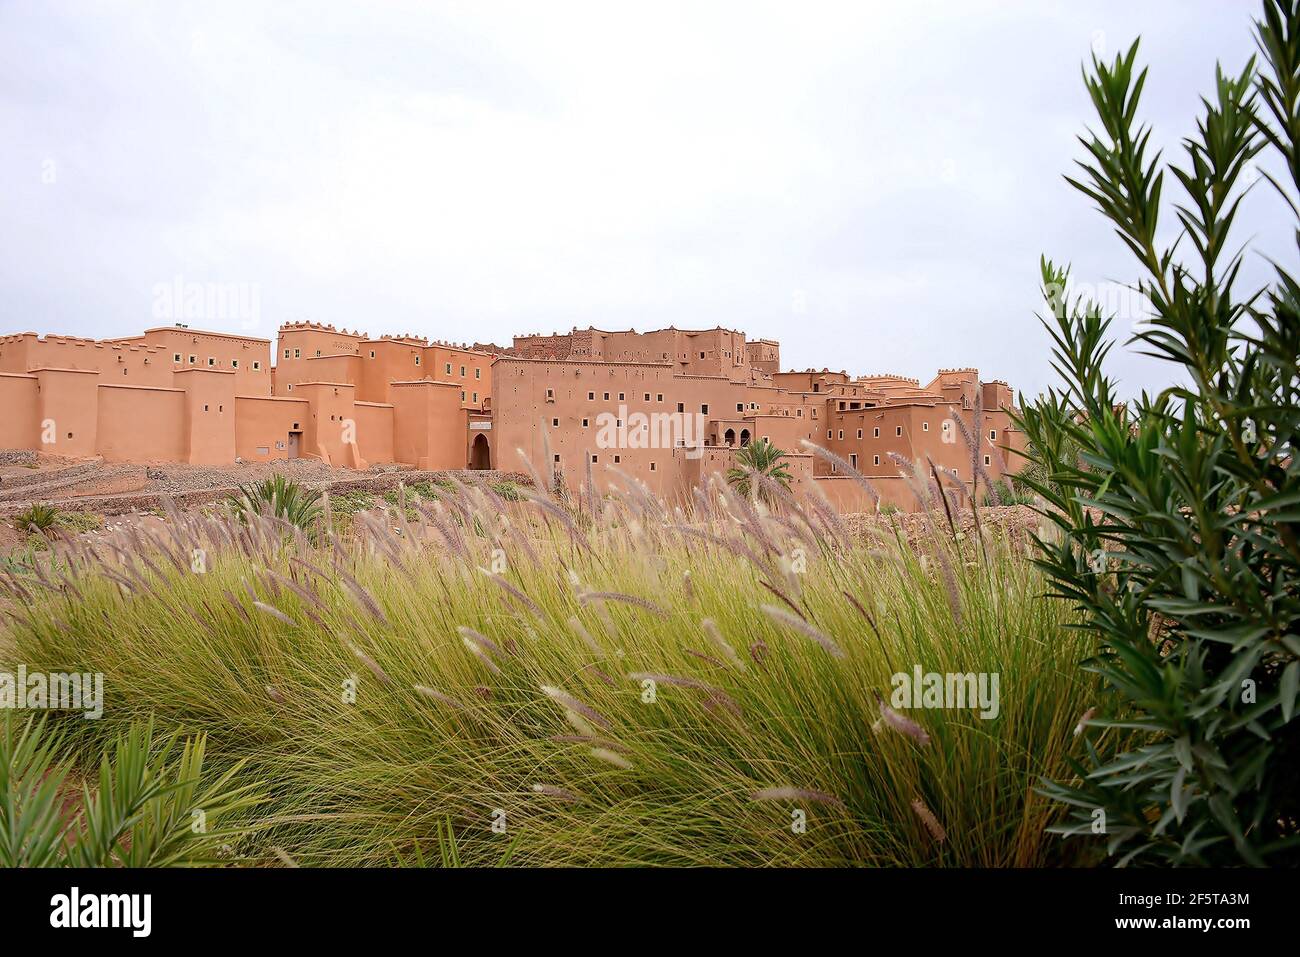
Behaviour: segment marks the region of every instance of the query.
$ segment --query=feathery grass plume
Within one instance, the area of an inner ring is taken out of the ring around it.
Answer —
[[[544,614],[541,608],[528,595],[501,576],[487,569],[481,568],[478,570],[491,580],[499,587],[527,609],[538,619],[544,619]]]
[[[630,770],[633,766],[631,762],[619,754],[607,748],[599,747],[592,748],[590,752],[591,756],[625,770]]]
[[[1094,706],[1088,708],[1083,714],[1075,727],[1073,731],[1073,736],[1078,737],[1085,729],[1085,728],[1097,712],[1097,708]]]
[[[505,653],[498,644],[486,636],[472,628],[463,625],[456,628],[463,639],[471,640],[487,653],[500,657],[504,657]]]
[[[885,662],[891,674],[897,673],[893,667],[884,640],[871,615],[863,605],[852,594],[846,590],[841,593],[867,622],[873,634],[880,645]]]
[[[711,618],[706,618],[701,621],[701,627],[714,645],[731,665],[741,671],[746,671],[746,665],[734,648],[723,636],[716,622]]]
[[[769,652],[768,646],[761,639],[755,641],[749,646],[748,651],[751,658],[756,664],[761,666]]]
[[[366,668],[379,680],[385,685],[392,685],[393,683],[391,679],[375,660],[354,644],[348,643],[348,646],[356,658],[361,661]]]
[[[534,487],[540,494],[549,496],[550,490],[550,483],[546,482],[529,455],[521,448],[517,448],[516,452],[523,463],[533,481]]]
[[[251,619],[241,602],[228,589],[223,589],[222,594],[238,613],[245,622],[251,622]]]
[[[264,688],[267,695],[271,700],[278,704],[283,705],[287,703],[283,695],[272,685],[266,684]]]
[[[931,456],[927,454],[926,460],[930,468],[938,498],[942,505],[953,539],[957,540],[957,531],[953,517],[953,513],[939,476],[939,472]]]
[[[577,734],[573,735],[550,735],[547,740],[559,743],[570,743],[596,747],[601,747],[620,752],[629,753],[630,749],[621,743],[594,734]]]
[[[412,689],[422,696],[438,702],[454,709],[463,709],[464,706],[458,701],[428,686],[416,684]]]
[[[802,801],[830,805],[843,808],[844,804],[840,799],[830,794],[816,790],[796,788],[792,786],[780,786],[762,789],[751,793],[749,799],[755,802],[780,801]]]
[[[646,672],[631,672],[626,677],[635,682],[650,681],[659,684],[712,691],[717,690],[705,683],[693,678],[662,673]]]
[[[612,601],[631,605],[642,609],[662,618],[668,617],[668,612],[658,605],[646,599],[622,593],[609,591],[596,592],[592,591],[584,591],[578,597],[580,604],[586,605],[593,602],[603,602]]]
[[[897,453],[889,452],[889,456],[896,464],[909,487],[915,494],[923,512],[927,512],[935,507],[932,480],[926,476],[920,458],[910,460]]]
[[[340,577],[346,589],[367,612],[386,627],[392,627],[374,597],[350,575],[344,572],[340,572]]]
[[[943,844],[946,840],[946,832],[936,817],[919,797],[912,801],[910,806],[919,818],[936,843]]]
[[[881,498],[879,493],[871,482],[855,467],[832,451],[803,438],[799,443],[804,447],[834,466],[838,470],[847,475],[866,491],[871,501],[878,507]]]
[[[557,786],[543,783],[534,783],[531,788],[533,792],[543,796],[570,802],[578,802],[580,799],[573,793]]]
[[[780,606],[765,604],[760,605],[762,611],[777,622],[795,630],[814,640],[833,656],[837,658],[846,657],[843,649],[832,639],[799,615],[793,614]]]
[[[982,457],[980,453],[982,436],[974,437],[960,416],[954,416],[960,434],[972,457],[972,478],[971,497],[973,503],[977,502],[976,487],[976,477],[982,477],[989,492],[990,497],[995,506],[1000,506],[1004,504],[996,486],[982,464]]]
[[[760,586],[778,598],[796,615],[800,617],[805,617],[805,610],[800,607],[788,596],[769,581],[760,578],[758,583]]]
[[[723,670],[727,667],[726,663],[719,659],[705,653],[690,648],[686,648],[682,650],[687,654],[712,666]]]
[[[686,599],[693,602],[695,598],[695,594],[692,575],[691,571],[688,569],[683,573],[682,580],[683,594]]]
[[[567,623],[571,629],[594,654],[601,656],[605,655],[605,651],[594,638],[576,615],[569,617]]]
[[[295,859],[288,854],[284,849],[278,846],[271,846],[271,851],[280,861],[285,867],[297,869],[299,866]]]
[[[461,638],[463,644],[471,653],[476,658],[495,675],[499,676],[503,673],[500,668],[486,652],[473,640],[462,635]]]
[[[616,687],[617,683],[612,677],[592,663],[584,666],[583,670],[590,670],[603,683],[610,687]]]
[[[297,623],[290,617],[271,605],[258,600],[254,600],[253,604],[256,609],[270,616],[275,618],[288,625],[296,627]]]
[[[609,730],[612,726],[609,720],[585,704],[559,688],[548,685],[543,685],[539,688],[545,695],[558,703],[561,707],[582,717],[591,723]]]
[[[567,531],[573,544],[578,547],[589,551],[591,547],[568,511],[558,505],[552,500],[534,493],[525,491],[522,495],[524,499],[537,506],[545,515],[555,518]]]
[[[888,727],[915,740],[920,746],[927,746],[930,741],[929,735],[919,724],[900,714],[887,705],[879,694],[873,691],[883,720]]]

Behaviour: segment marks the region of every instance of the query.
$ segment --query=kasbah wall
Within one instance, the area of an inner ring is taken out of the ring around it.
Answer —
[[[818,444],[869,477],[884,501],[910,511],[919,505],[900,473],[900,459],[945,471],[968,489],[982,462],[981,482],[999,479],[1022,463],[1023,435],[1011,424],[1012,390],[1002,381],[981,381],[977,369],[942,370],[927,384],[898,375],[853,376],[828,370],[780,371],[780,344],[727,329],[629,331],[573,330],[566,334],[517,336],[509,347],[434,342],[406,334],[376,338],[312,322],[281,325],[277,341],[179,326],[154,327],[135,337],[100,340],[28,333],[0,336],[0,449],[32,449],[120,461],[217,465],[305,457],[353,470],[395,461],[424,469],[524,469],[523,455],[544,472],[544,463],[575,492],[590,479],[599,490],[634,478],[670,500],[681,500],[710,475],[731,469],[738,449],[763,438],[784,449],[795,495],[823,498],[843,510],[867,510],[866,493],[836,463],[809,451],[803,442]]]

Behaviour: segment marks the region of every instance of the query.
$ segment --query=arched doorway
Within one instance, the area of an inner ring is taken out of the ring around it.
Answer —
[[[727,447],[734,446],[736,437],[734,429],[728,428],[724,434],[724,442]]]
[[[471,470],[487,470],[491,468],[489,443],[486,436],[481,433],[475,436],[471,447],[470,466]]]
[[[740,436],[740,444],[743,448],[750,444],[750,433],[748,429],[742,429]]]

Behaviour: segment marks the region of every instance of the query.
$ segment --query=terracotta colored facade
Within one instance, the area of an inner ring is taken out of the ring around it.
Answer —
[[[174,326],[149,329],[139,336],[101,341],[24,333],[0,338],[0,448],[32,448],[117,461],[172,461],[212,464],[308,457],[351,469],[395,461],[427,469],[524,468],[519,451],[540,467],[544,461],[574,491],[591,479],[600,489],[619,476],[631,476],[670,499],[682,499],[706,476],[731,469],[739,448],[765,438],[786,451],[794,494],[820,496],[845,509],[865,508],[864,492],[839,466],[807,451],[804,441],[821,445],[871,478],[884,500],[909,510],[917,504],[895,457],[945,470],[969,490],[973,473],[994,481],[1014,467],[1024,441],[1006,413],[1014,397],[1005,381],[981,381],[976,369],[943,370],[927,384],[900,376],[858,376],[824,370],[780,371],[780,344],[727,329],[634,331],[574,330],[564,334],[518,336],[509,347],[434,342],[408,335],[375,337],[308,322],[282,325],[276,341]]]
[[[784,450],[795,494],[823,497],[843,509],[866,509],[866,492],[839,466],[807,451],[804,441],[822,446],[870,478],[884,501],[910,511],[919,505],[895,457],[945,470],[969,492],[976,471],[982,484],[1016,470],[1025,441],[1008,416],[1014,395],[1005,381],[982,382],[976,369],[944,370],[923,387],[918,380],[893,375],[856,377],[829,371],[780,372],[779,344],[769,340],[746,341],[743,333],[725,329],[689,330],[669,329],[646,333],[578,330],[562,335],[516,337],[493,365],[493,461],[508,469],[522,467],[519,451],[535,462],[546,461],[575,490],[586,484],[588,469],[597,488],[628,475],[670,499],[682,499],[710,473],[724,473],[734,466],[737,449],[763,438]]]

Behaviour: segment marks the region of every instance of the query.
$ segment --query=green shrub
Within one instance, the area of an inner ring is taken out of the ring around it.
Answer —
[[[277,474],[266,480],[248,485],[240,485],[238,493],[228,497],[228,504],[238,518],[244,520],[251,514],[276,517],[305,530],[314,528],[320,516],[321,491],[311,489]]]
[[[1237,288],[1244,255],[1228,237],[1254,156],[1270,146],[1284,161],[1291,183],[1276,185],[1282,210],[1300,220],[1285,191],[1300,186],[1300,11],[1295,0],[1267,0],[1257,36],[1267,69],[1256,76],[1253,61],[1237,76],[1219,74],[1182,166],[1146,155],[1149,131],[1134,119],[1146,72],[1134,73],[1137,45],[1108,65],[1094,59],[1088,82],[1101,130],[1084,140],[1090,155],[1075,186],[1095,201],[1133,253],[1142,272],[1138,285],[1155,315],[1129,342],[1173,366],[1178,384],[1131,403],[1121,401],[1102,367],[1112,344],[1109,321],[1095,304],[1066,296],[1067,271],[1043,262],[1044,291],[1054,310],[1049,326],[1065,388],[1025,407],[1021,420],[1036,469],[1023,479],[1045,499],[1044,515],[1058,532],[1042,540],[1040,561],[1057,593],[1078,606],[1098,647],[1086,667],[1102,677],[1107,691],[1088,727],[1135,729],[1135,747],[1110,759],[1093,751],[1090,735],[1074,781],[1047,783],[1045,793],[1073,807],[1062,834],[1102,834],[1116,860],[1194,865],[1294,863],[1300,856],[1300,723],[1295,720],[1300,674],[1300,487],[1294,450],[1300,410],[1300,284],[1278,266],[1273,287],[1260,292]],[[1176,213],[1192,263],[1155,244],[1166,171],[1182,189]]]
[[[22,511],[15,514],[13,518],[13,524],[18,531],[33,534],[45,535],[54,530],[58,526],[61,512],[54,506],[47,503],[34,503]]]
[[[155,739],[152,722],[134,722],[110,743],[97,770],[81,788],[72,786],[66,736],[52,729],[46,717],[20,722],[11,711],[0,717],[0,867],[151,867],[218,863],[221,845],[237,840],[242,831],[223,823],[261,801],[252,784],[231,784],[243,765],[235,762],[222,776],[202,782],[206,740],[202,734],[184,742],[177,733]]]

